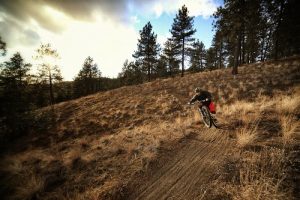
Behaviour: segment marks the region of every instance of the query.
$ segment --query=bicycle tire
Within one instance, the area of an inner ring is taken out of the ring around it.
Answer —
[[[219,126],[213,118],[211,116],[212,125],[216,128],[217,128],[218,130]]]
[[[206,127],[211,128],[212,124],[212,120],[210,114],[210,112],[207,106],[202,106],[199,110],[200,113],[202,117],[202,119]]]

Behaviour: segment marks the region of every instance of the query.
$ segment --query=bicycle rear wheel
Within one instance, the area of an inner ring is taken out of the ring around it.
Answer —
[[[212,124],[215,128],[219,128],[219,125],[217,119],[211,115],[211,120]]]
[[[212,126],[212,122],[210,114],[210,112],[207,106],[201,106],[203,107],[199,108],[199,111],[202,116],[203,121],[206,127],[210,128]]]

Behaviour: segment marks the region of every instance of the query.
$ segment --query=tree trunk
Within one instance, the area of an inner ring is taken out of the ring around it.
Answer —
[[[241,49],[242,47],[241,60],[241,64],[245,64],[245,52],[246,48],[245,47],[245,39],[244,28],[244,24],[242,27],[242,42]]]
[[[262,38],[261,51],[261,57],[260,61],[263,62],[264,60],[264,50],[265,42],[265,38],[264,34]]]
[[[240,57],[240,59],[238,61],[237,66],[238,66],[245,63],[245,16],[244,14],[246,10],[245,5],[245,0],[241,0],[241,8],[238,13],[240,13],[239,14],[241,25],[238,30],[238,45],[237,45],[239,49],[238,49]],[[236,72],[237,74],[237,70],[236,68]]]
[[[234,65],[232,70],[232,74],[234,75],[238,74],[239,57],[240,56],[241,46],[241,32],[240,34],[239,32],[238,37],[236,41],[237,44],[236,44],[234,56]]]
[[[283,14],[284,4],[284,0],[281,0],[280,11],[277,24],[275,35],[275,40],[274,55],[274,59],[277,60],[278,58],[278,54],[279,38],[279,30],[281,26],[281,19]]]
[[[200,58],[200,72],[203,68],[203,65],[202,56]]]
[[[220,49],[219,53],[220,51],[219,56],[219,67],[221,70],[222,66],[222,54],[223,44],[221,43],[223,43],[221,40],[220,45]]]
[[[170,76],[172,76],[172,72],[171,63],[169,60],[169,72]]]
[[[152,81],[151,80],[151,76],[150,67],[150,63],[148,61],[147,65],[148,63],[148,82]]]
[[[50,104],[53,105],[54,103],[53,87],[52,83],[52,79],[51,72],[49,72],[49,83],[50,97]]]
[[[185,42],[183,37],[183,41],[182,52],[182,70],[181,77],[185,76],[184,75],[184,48]]]

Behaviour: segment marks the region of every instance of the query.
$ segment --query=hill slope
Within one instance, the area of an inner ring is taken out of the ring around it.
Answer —
[[[258,152],[260,156],[278,154],[287,147],[297,147],[298,143],[291,139],[295,128],[298,123],[299,107],[299,94],[300,58],[292,58],[285,60],[244,66],[239,68],[240,74],[234,77],[230,74],[230,69],[212,71],[155,81],[141,85],[125,87],[58,104],[51,108],[45,108],[37,111],[31,135],[17,143],[18,150],[4,155],[1,170],[1,196],[12,197],[19,199],[33,198],[44,199],[82,199],[123,198],[127,196],[134,198],[155,198],[176,197],[176,192],[186,198],[197,198],[205,193],[208,199],[217,192],[202,188],[204,183],[211,184],[217,169],[221,170],[219,178],[226,174],[226,169],[220,169],[230,163],[238,163],[249,157],[255,159]],[[193,94],[195,86],[211,91],[218,106],[217,116],[222,126],[222,130],[207,130],[201,123],[196,109],[185,105]],[[232,198],[238,194],[242,194],[242,181],[237,187],[233,184],[230,190],[219,192]],[[234,161],[226,159],[236,150],[240,154]],[[137,188],[140,183],[150,177],[145,187]],[[268,152],[275,144],[279,150]],[[237,171],[232,171],[230,176],[235,177]],[[256,148],[267,149],[260,152]],[[280,171],[275,180],[280,179]],[[224,180],[217,182],[221,186]],[[292,195],[296,188],[288,193]]]

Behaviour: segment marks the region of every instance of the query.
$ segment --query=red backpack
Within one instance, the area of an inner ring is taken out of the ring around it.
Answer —
[[[211,113],[215,114],[216,112],[216,107],[214,103],[212,101],[209,105],[209,109]]]

